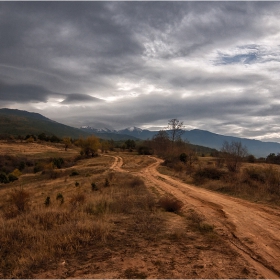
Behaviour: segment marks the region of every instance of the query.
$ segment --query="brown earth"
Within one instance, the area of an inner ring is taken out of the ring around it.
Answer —
[[[173,179],[168,176],[160,174],[157,170],[157,166],[161,163],[161,159],[153,158],[157,161],[145,169],[142,174],[149,185],[153,185],[165,192],[169,192],[185,203],[186,207],[190,205],[205,216],[207,221],[215,225],[215,229],[231,249],[235,251],[265,278],[280,278],[280,209],[252,203],[239,199],[201,189],[178,181]]]
[[[125,173],[140,177],[144,180],[147,187],[157,197],[170,193],[184,203],[182,211],[179,215],[174,213],[162,212],[162,219],[157,222],[157,216],[140,216],[133,220],[127,216],[109,217],[110,221],[114,226],[111,230],[112,238],[102,242],[95,243],[67,258],[55,263],[34,274],[32,278],[146,278],[154,279],[159,278],[202,278],[241,278],[245,279],[260,278],[280,278],[280,212],[279,208],[254,203],[209,191],[183,183],[166,175],[161,174],[156,170],[162,160],[154,157],[138,156],[124,154],[104,155],[114,159],[108,172]],[[189,218],[194,211],[203,217],[205,224],[214,226],[213,232],[200,232],[192,228]],[[87,167],[97,164],[97,159],[90,159],[85,162]],[[137,221],[148,230],[150,234],[144,233],[142,228],[137,227]],[[142,223],[147,218],[147,224]]]
[[[156,170],[162,160],[154,157],[150,157],[157,161],[141,171],[133,173],[142,177],[148,186],[157,188],[160,193],[169,193],[181,200],[184,204],[185,212],[191,207],[195,209],[205,217],[208,223],[213,224],[217,233],[225,241],[229,248],[238,253],[240,259],[243,259],[261,275],[261,277],[275,279],[280,277],[280,209],[277,207],[272,208],[268,206],[255,204],[244,200],[216,193],[180,182],[166,175],[161,174]],[[122,157],[117,156],[111,168],[118,171],[126,171],[121,169],[123,162]],[[209,259],[199,259],[203,264],[209,263]]]

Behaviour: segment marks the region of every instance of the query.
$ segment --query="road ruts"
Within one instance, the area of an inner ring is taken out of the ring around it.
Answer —
[[[239,252],[256,270],[266,278],[275,279],[280,277],[280,209],[261,205],[206,190],[183,183],[168,176],[158,173],[157,168],[162,160],[155,158],[156,162],[145,168],[141,175],[146,180],[162,191],[172,194],[186,204],[191,206],[206,217],[207,221],[215,225],[216,230],[232,248]]]

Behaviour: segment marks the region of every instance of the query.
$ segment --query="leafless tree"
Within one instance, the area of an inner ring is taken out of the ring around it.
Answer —
[[[184,132],[183,127],[184,129],[184,124],[177,119],[171,119],[168,121],[168,125],[167,129],[169,130],[170,138],[171,141],[174,142],[177,140],[180,140],[182,135]]]
[[[221,150],[226,165],[229,171],[234,172],[238,171],[243,160],[247,155],[248,157],[248,151],[246,146],[243,146],[241,142],[232,141],[231,143],[225,141]]]

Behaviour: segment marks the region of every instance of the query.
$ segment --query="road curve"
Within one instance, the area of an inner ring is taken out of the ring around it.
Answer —
[[[280,208],[273,208],[266,206],[253,203],[240,199],[221,194],[187,184],[181,182],[166,175],[160,174],[157,170],[157,168],[163,160],[154,157],[150,157],[156,161],[139,172],[133,172],[134,175],[141,176],[147,183],[147,185],[152,185],[158,189],[160,193],[170,193],[182,201],[186,205],[193,207],[196,211],[204,215],[208,222],[214,225],[216,231],[228,244],[232,248],[245,258],[261,275],[268,279],[276,279],[280,277]],[[109,169],[121,172],[126,172],[122,169],[123,161],[122,156],[111,156],[115,160]]]
[[[187,204],[192,206],[206,217],[207,221],[215,225],[216,230],[228,243],[232,247],[236,250],[266,278],[280,278],[280,209],[257,204],[217,193],[186,184],[172,178],[166,175],[161,174],[156,170],[162,160],[152,157],[157,161],[146,168],[145,168],[142,175],[144,179],[149,181],[155,186],[165,192],[171,193],[176,197]]]

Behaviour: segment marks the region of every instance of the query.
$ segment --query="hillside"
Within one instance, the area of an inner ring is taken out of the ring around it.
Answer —
[[[85,137],[90,134],[79,129],[75,128],[62,124],[58,123],[43,116],[37,113],[32,113],[25,111],[13,109],[8,109],[0,109],[0,135],[11,135],[16,136],[20,135],[24,136],[28,134],[33,134],[37,135],[43,133],[47,135],[55,135],[59,137],[66,137],[66,136],[74,138]]]
[[[228,141],[229,142],[233,141],[240,142],[247,147],[249,153],[257,157],[265,157],[271,153],[275,153],[276,154],[280,152],[280,144],[275,142],[263,142],[258,140],[228,136],[217,134],[207,131],[195,129],[190,131],[186,131],[183,135],[183,139],[187,139],[190,143],[198,145],[210,147],[215,149],[220,150],[223,145],[224,141]]]

